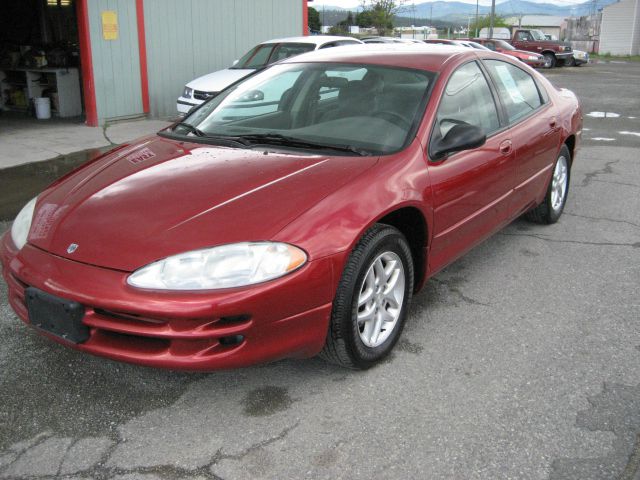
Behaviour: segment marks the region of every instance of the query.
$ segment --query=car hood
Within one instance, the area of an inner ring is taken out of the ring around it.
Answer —
[[[186,86],[195,90],[210,92],[218,92],[244,77],[256,71],[252,69],[224,69],[197,78],[189,82]]]
[[[107,154],[60,179],[39,196],[28,240],[34,246],[58,256],[93,265],[129,272],[166,256],[216,245],[245,241],[268,240],[299,215],[376,163],[377,157],[330,156],[232,148],[180,142],[160,137],[150,137]]]

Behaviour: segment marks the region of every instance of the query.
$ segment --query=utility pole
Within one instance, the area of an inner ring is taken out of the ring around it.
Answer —
[[[429,21],[430,25],[428,26],[432,26],[433,22],[432,21],[433,7],[433,3],[431,3],[430,6],[430,23]]]
[[[479,13],[479,0],[476,0],[476,12],[475,27],[476,25],[475,34],[476,39],[479,35],[478,29]]]
[[[495,11],[495,0],[492,0],[491,15],[490,19],[490,23],[489,38],[493,38],[494,21]]]

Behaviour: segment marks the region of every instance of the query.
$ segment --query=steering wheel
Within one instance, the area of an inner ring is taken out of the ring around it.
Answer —
[[[381,110],[372,113],[371,116],[381,118],[408,130],[411,126],[410,122],[402,116],[392,111],[385,111]]]

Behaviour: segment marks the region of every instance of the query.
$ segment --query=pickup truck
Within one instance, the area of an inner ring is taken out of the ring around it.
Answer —
[[[572,48],[557,41],[550,40],[546,39],[545,34],[539,30],[533,29],[515,29],[510,42],[516,49],[534,52],[543,55],[545,58],[544,68],[552,68],[557,65],[562,65],[566,62],[570,62],[573,56]]]
[[[565,64],[570,64],[573,55],[572,48],[563,44],[559,41],[547,39],[545,35],[542,31],[535,29],[530,29],[514,28],[512,34],[508,28],[502,27],[498,27],[493,30],[493,39],[498,39],[505,40],[518,50],[530,51],[544,56],[545,60],[543,67],[548,68]],[[489,29],[485,27],[480,30],[479,38],[489,38]]]

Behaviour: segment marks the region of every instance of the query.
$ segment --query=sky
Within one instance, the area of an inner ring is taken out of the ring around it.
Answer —
[[[362,4],[361,0],[314,0],[308,5],[316,7],[324,5],[339,6],[345,8],[353,8]],[[558,5],[572,5],[582,3],[586,0],[544,0],[539,3],[548,3]],[[479,0],[479,5],[491,6],[491,0]],[[425,2],[427,0],[409,0],[405,3],[415,3],[417,4]],[[455,0],[466,3],[475,4],[476,0]],[[501,0],[496,0],[496,3],[501,3]],[[446,1],[454,1],[452,0],[443,0]]]

